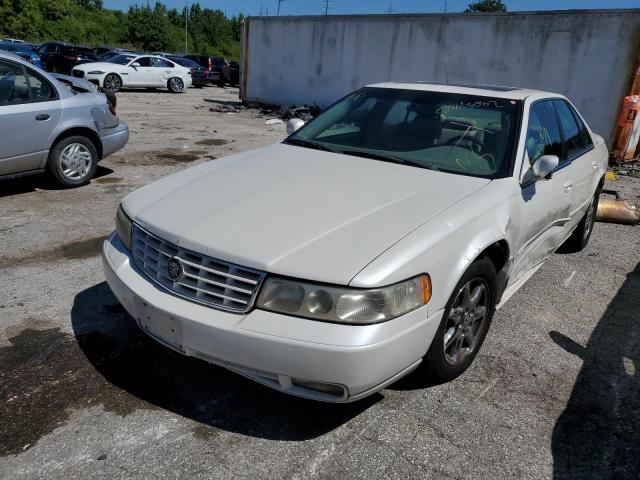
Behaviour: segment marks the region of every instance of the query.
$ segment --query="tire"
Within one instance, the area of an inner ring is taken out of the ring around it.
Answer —
[[[421,370],[430,383],[438,384],[450,381],[461,375],[470,366],[482,345],[490,326],[495,310],[497,278],[496,272],[493,262],[487,257],[483,257],[472,263],[457,284],[445,308],[443,318],[421,365]],[[474,320],[473,312],[484,315]],[[476,292],[478,297],[473,307],[473,302]],[[453,354],[459,344],[458,355]],[[445,349],[445,337],[448,344]],[[471,301],[465,304],[465,300]]]
[[[558,250],[559,253],[576,253],[584,249],[588,243],[594,227],[596,214],[599,201],[600,191],[598,187],[585,214],[580,222],[566,241],[562,244]]]
[[[199,85],[195,85],[195,88],[200,89],[201,89],[205,86],[201,84],[197,84]]]
[[[110,92],[117,93],[122,87],[122,80],[120,76],[114,73],[111,73],[104,77],[103,83],[103,87],[107,90],[112,91]]]
[[[71,188],[86,185],[94,175],[96,171],[98,163],[98,155],[96,147],[90,139],[86,137],[78,135],[79,136],[71,136],[58,141],[50,151],[46,167],[49,174],[60,186],[67,188]]]
[[[167,83],[167,87],[171,93],[182,93],[184,90],[184,83],[182,79],[178,77],[173,77],[169,79]]]
[[[225,87],[226,81],[225,83],[224,79],[220,79],[222,80],[218,80],[217,85],[218,87],[223,88]]]

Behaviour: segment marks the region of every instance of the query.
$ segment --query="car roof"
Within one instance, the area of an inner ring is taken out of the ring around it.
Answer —
[[[552,97],[562,97],[562,95],[533,89],[498,85],[465,83],[416,82],[385,82],[367,85],[372,88],[383,88],[428,91],[454,93],[502,98],[518,100],[523,100],[529,97],[543,98]]]

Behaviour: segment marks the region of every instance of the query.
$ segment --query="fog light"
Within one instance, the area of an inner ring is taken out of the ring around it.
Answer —
[[[316,382],[292,378],[291,380],[292,384],[300,387],[340,397],[341,397],[345,394],[344,387],[338,385],[326,383]]]

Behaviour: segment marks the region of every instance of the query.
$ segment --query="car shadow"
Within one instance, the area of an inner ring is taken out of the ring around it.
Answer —
[[[42,190],[65,190],[57,184],[47,175],[43,173],[29,176],[10,179],[0,179],[0,198],[32,192],[37,189]],[[112,169],[99,164],[93,179],[99,178],[113,173]]]
[[[549,332],[552,340],[568,352],[581,358],[583,363],[567,405],[555,425],[552,437],[552,446],[555,479],[640,479],[640,265],[639,263],[612,300],[590,337],[585,347],[558,332]]]
[[[105,380],[117,388],[119,396],[124,392],[156,407],[170,411],[206,426],[266,439],[299,441],[314,438],[337,428],[382,399],[382,395],[376,394],[358,402],[346,404],[320,403],[283,394],[224,369],[195,358],[183,356],[159,344],[142,332],[119,304],[107,284],[103,282],[80,292],[75,298],[71,313],[72,324],[77,343],[86,359]]]

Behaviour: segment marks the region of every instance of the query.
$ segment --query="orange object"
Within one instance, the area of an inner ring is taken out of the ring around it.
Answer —
[[[632,95],[630,96],[624,97],[622,110],[618,119],[617,125],[621,127],[632,126],[637,115],[640,110],[640,95]]]

